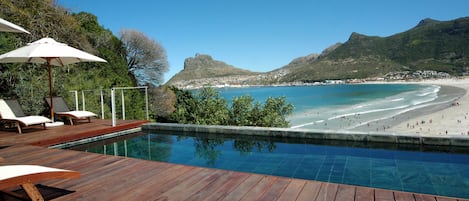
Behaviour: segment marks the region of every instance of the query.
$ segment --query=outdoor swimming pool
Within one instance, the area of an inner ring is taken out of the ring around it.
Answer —
[[[112,155],[116,155],[142,159],[212,168],[264,174],[355,185],[456,197],[469,198],[469,150],[462,148],[456,150],[446,147],[426,147],[406,145],[336,141],[324,141],[300,139],[286,139],[246,136],[239,136],[216,134],[192,134],[183,133],[175,135],[162,133],[139,133],[77,146],[69,149]]]

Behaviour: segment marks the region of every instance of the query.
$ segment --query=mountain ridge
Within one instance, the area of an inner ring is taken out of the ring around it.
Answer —
[[[388,73],[401,72],[432,71],[446,73],[453,75],[463,75],[469,73],[469,17],[463,17],[452,20],[446,21],[440,21],[428,18],[422,20],[409,30],[385,37],[375,36],[368,36],[354,31],[346,42],[332,45],[319,54],[311,54],[293,59],[289,64],[265,73],[239,74],[230,71],[229,75],[206,76],[210,81],[227,85],[233,84],[236,79],[245,76],[244,84],[273,84],[297,82],[308,82],[332,79],[364,79],[374,77],[385,77]],[[175,75],[168,84],[181,86],[179,77]],[[185,61],[185,67],[180,73],[191,67],[187,66]],[[210,69],[202,67],[202,71],[206,72]],[[242,70],[236,67],[230,66],[235,69]]]

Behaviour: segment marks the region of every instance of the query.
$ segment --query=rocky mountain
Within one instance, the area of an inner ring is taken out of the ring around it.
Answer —
[[[180,86],[194,85],[201,86],[208,84],[216,85],[218,82],[213,83],[212,78],[221,78],[233,76],[242,76],[254,76],[260,73],[253,72],[235,67],[227,64],[221,61],[214,60],[210,55],[199,54],[197,53],[195,57],[187,58],[184,63],[184,69],[172,77],[166,84]]]
[[[439,21],[431,19],[425,19],[419,22],[417,26],[407,31],[387,37],[368,36],[357,33],[352,33],[348,41],[319,56],[319,58],[311,62],[300,64],[289,64],[281,69],[290,71],[281,81],[285,82],[318,80],[331,79],[345,79],[358,78],[381,77],[390,72],[403,71],[416,71],[429,70],[448,73],[452,75],[461,75],[469,71],[469,17],[465,17],[449,21]]]
[[[345,43],[338,43],[327,48],[320,54],[312,54],[294,59],[287,65],[267,73],[256,73],[234,67],[219,61],[214,61],[209,55],[198,55],[194,58],[186,59],[184,69],[167,82],[172,85],[176,83],[180,86],[186,86],[191,80],[204,79],[204,83],[215,85],[260,84],[299,83],[318,81],[330,79],[359,79],[375,77],[381,77],[398,72],[420,72],[424,71],[439,72],[444,74],[457,75],[469,74],[469,16],[449,21],[441,21],[430,19],[421,20],[416,26],[407,31],[387,37],[368,36],[353,32]],[[200,84],[200,82],[193,82],[194,85]],[[182,79],[186,83],[181,83]]]

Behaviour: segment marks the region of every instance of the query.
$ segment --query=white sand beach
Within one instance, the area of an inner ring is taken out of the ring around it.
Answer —
[[[469,77],[464,79],[453,79],[427,80],[414,83],[423,84],[434,84],[442,86],[446,85],[465,89],[466,93],[461,97],[453,102],[448,104],[446,108],[429,114],[413,116],[394,126],[392,126],[386,131],[390,132],[408,134],[406,133],[426,135],[469,135],[469,94],[467,93],[469,90]]]

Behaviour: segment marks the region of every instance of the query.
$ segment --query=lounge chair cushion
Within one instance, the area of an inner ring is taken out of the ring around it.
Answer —
[[[94,113],[89,111],[78,111],[80,110],[71,111],[67,105],[63,97],[53,97],[53,103],[54,113],[58,116],[63,117],[67,117],[69,120],[71,125],[74,125],[74,120],[87,119],[89,123],[90,121],[91,123],[91,117],[97,117],[97,114]],[[51,105],[50,100],[50,97],[45,98],[45,99],[50,108]]]
[[[11,110],[9,106],[5,101],[6,100],[0,99],[0,115],[2,119],[5,119],[16,118],[16,116],[12,110]]]
[[[12,100],[4,100],[16,117],[22,117],[26,116],[22,109],[21,105],[20,105],[18,100],[14,99],[10,99]]]
[[[75,118],[81,119],[91,117],[93,117],[98,116],[95,113],[87,111],[70,111],[66,112],[56,112],[56,114],[62,116],[62,115],[69,116],[73,116]]]
[[[65,178],[63,179],[74,178],[79,178],[80,174],[79,172],[42,166],[34,165],[5,165],[0,167],[0,191],[8,190],[16,186],[21,186],[25,191],[30,200],[44,200],[41,194],[34,184],[38,182],[54,179]],[[20,195],[12,192],[8,194],[23,200],[23,199],[28,200]]]
[[[18,122],[25,126],[28,126],[41,124],[53,122],[50,119],[43,116],[25,116],[21,109],[21,107],[18,102],[17,100],[6,100],[0,99],[0,120]],[[15,113],[12,108],[13,108],[18,111]],[[17,114],[21,115],[23,116],[17,116]]]
[[[51,123],[52,121],[52,120],[43,116],[24,116],[26,117],[21,117],[9,118],[6,120],[15,120],[20,122],[26,126],[41,124],[46,123]]]
[[[54,172],[63,172],[67,173],[68,172],[73,172],[69,170],[67,170],[54,168],[42,166],[34,165],[3,165],[5,166],[0,166],[0,173],[1,171],[0,178],[0,183],[4,182],[5,180],[22,176],[28,175],[45,173]]]

